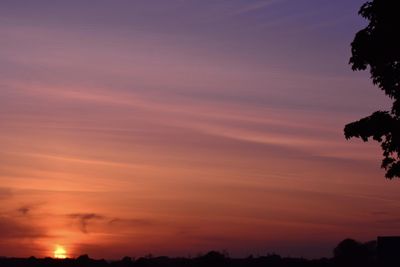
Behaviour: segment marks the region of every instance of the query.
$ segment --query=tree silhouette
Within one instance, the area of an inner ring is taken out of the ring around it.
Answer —
[[[341,266],[356,266],[359,264],[365,264],[368,260],[369,256],[367,247],[363,244],[352,239],[345,239],[338,244],[334,250],[334,260]]]
[[[359,14],[370,22],[368,26],[357,33],[351,45],[351,49],[352,55],[350,59],[350,63],[354,71],[365,70],[369,67],[372,81],[393,100],[393,105],[390,111],[376,111],[371,115],[358,121],[353,122],[345,126],[344,131],[346,139],[354,137],[360,138],[365,142],[371,138],[379,142],[383,151],[383,158],[381,167],[386,170],[386,178],[400,178],[400,37],[400,0],[373,0],[362,5]]]

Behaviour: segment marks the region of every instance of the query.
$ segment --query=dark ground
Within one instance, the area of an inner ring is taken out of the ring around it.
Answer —
[[[321,267],[379,267],[390,267],[395,266],[400,267],[400,248],[396,245],[396,252],[391,250],[383,251],[379,247],[377,241],[373,241],[361,243],[351,239],[345,239],[334,248],[332,258],[324,258],[311,260],[302,258],[287,258],[274,254],[270,254],[266,256],[262,256],[242,258],[231,258],[224,253],[212,251],[204,255],[192,258],[179,258],[159,257],[149,256],[137,258],[124,257],[123,259],[115,261],[98,260],[92,259],[87,255],[83,255],[75,259],[58,259],[48,258],[40,259],[33,257],[23,259],[21,258],[14,258],[0,257],[0,267],[86,267],[90,266],[97,267],[179,267]],[[384,254],[385,257],[379,256]]]

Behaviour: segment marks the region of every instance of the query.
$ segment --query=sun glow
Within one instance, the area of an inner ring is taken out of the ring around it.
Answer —
[[[63,259],[67,258],[67,254],[65,249],[61,246],[57,245],[54,251],[54,258],[59,259]]]

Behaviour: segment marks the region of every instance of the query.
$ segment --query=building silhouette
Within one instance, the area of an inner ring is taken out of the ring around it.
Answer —
[[[380,264],[380,266],[389,267],[396,266],[400,266],[400,236],[378,236],[377,241],[377,248],[378,260]]]

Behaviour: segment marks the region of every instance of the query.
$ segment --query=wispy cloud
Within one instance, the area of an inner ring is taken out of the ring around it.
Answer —
[[[72,219],[77,220],[79,225],[80,229],[81,232],[86,234],[89,233],[88,228],[89,224],[93,221],[99,220],[103,220],[104,218],[104,216],[94,213],[76,213],[72,214],[68,214],[67,216]]]
[[[26,216],[32,215],[32,212],[37,210],[39,207],[40,206],[42,206],[46,203],[28,203],[30,204],[26,204],[22,205],[16,209],[16,210],[19,215]]]
[[[256,11],[262,9],[266,8],[271,5],[277,3],[285,1],[286,0],[260,0],[262,1],[257,1],[244,5],[243,7],[236,10],[230,13],[231,16],[239,15]]]
[[[17,209],[18,212],[24,216],[29,215],[27,214],[31,211],[31,207],[26,205],[24,206],[23,206]]]
[[[27,238],[32,239],[49,237],[45,228],[35,225],[31,223],[23,223],[18,220],[9,217],[1,216],[0,214],[0,227],[1,231],[2,241],[9,239],[14,239]]]
[[[146,219],[139,219],[141,218],[134,219],[124,218],[126,219],[118,218],[114,218],[108,221],[110,226],[122,226],[135,228],[138,227],[147,227],[156,225],[154,220]]]

